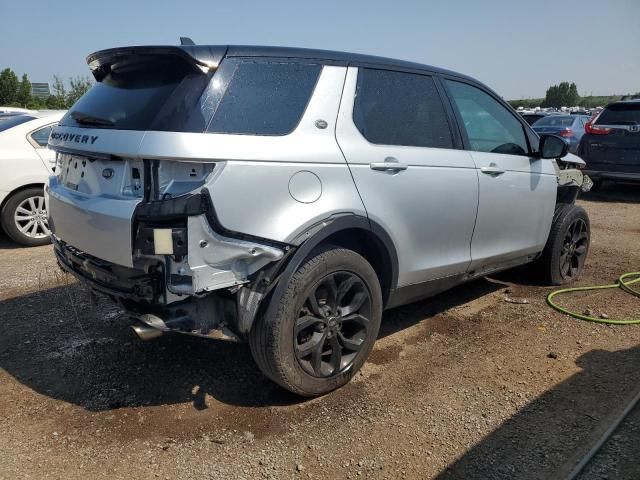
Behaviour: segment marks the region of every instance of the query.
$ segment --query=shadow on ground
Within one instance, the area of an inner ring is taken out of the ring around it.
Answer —
[[[79,284],[60,286],[0,302],[0,315],[3,325],[3,334],[0,338],[0,366],[23,384],[39,393],[95,411],[150,405],[162,405],[191,402],[196,409],[206,409],[205,394],[229,405],[252,407],[295,404],[304,400],[280,388],[264,377],[254,363],[247,345],[177,335],[166,335],[150,342],[141,342],[130,329],[131,322],[108,300],[90,295],[89,291]],[[386,312],[381,336],[386,336],[415,324],[446,309],[494,291],[501,286],[483,279],[453,290],[427,301]]]
[[[21,249],[26,248],[30,248],[32,247],[27,247],[19,244],[10,239],[0,228],[0,249],[3,250]]]
[[[465,284],[460,285],[431,298],[392,309],[384,312],[379,335],[379,339],[393,334],[410,327],[426,319],[428,320],[449,309],[466,303],[492,293],[508,286],[506,282],[516,281],[516,276],[505,278],[506,280],[481,278]]]
[[[564,479],[587,451],[621,411],[640,386],[640,346],[629,349],[616,351],[595,350],[580,356],[576,362],[581,371],[542,395],[521,409],[501,426],[470,449],[436,478],[441,479]],[[636,464],[634,476],[625,478],[640,478],[640,465]],[[640,430],[635,429],[637,439],[633,443],[640,441]],[[604,476],[598,478],[615,478]]]

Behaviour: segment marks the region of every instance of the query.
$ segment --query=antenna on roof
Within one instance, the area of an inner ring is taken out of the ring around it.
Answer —
[[[188,46],[194,46],[195,44],[193,40],[191,38],[187,37],[180,37],[180,45],[183,46],[187,45]]]

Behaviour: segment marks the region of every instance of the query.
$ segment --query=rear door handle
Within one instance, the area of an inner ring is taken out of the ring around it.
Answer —
[[[398,160],[393,157],[387,157],[384,162],[374,162],[370,163],[370,167],[372,170],[392,172],[396,172],[405,170],[409,167],[405,164],[398,162]]]
[[[482,173],[493,176],[497,176],[503,174],[504,172],[505,171],[498,167],[495,163],[491,163],[489,166],[483,167],[480,169]]]

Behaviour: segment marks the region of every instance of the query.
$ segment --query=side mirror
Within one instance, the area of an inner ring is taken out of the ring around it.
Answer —
[[[545,159],[554,159],[561,158],[567,155],[569,146],[561,137],[553,135],[548,135],[544,134],[540,136],[539,149],[539,157]]]

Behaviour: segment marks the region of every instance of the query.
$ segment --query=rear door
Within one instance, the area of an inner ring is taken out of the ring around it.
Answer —
[[[392,238],[397,248],[399,265],[398,287],[465,273],[470,261],[470,243],[476,214],[478,190],[477,174],[470,154],[462,149],[459,138],[454,137],[451,123],[435,80],[430,75],[379,69],[349,67],[339,113],[336,132],[338,142],[346,158],[369,217],[383,227]]]
[[[587,169],[592,170],[626,173],[640,173],[640,101],[629,101],[610,105],[593,121],[593,128],[584,136],[581,153],[587,163]]]
[[[540,159],[533,156],[523,121],[488,91],[471,84],[449,79],[444,82],[458,114],[458,122],[463,130],[465,142],[479,171],[479,203],[477,219],[471,247],[471,271],[482,272],[513,262],[517,263],[543,249],[551,226],[557,191],[557,179],[552,161]]]

